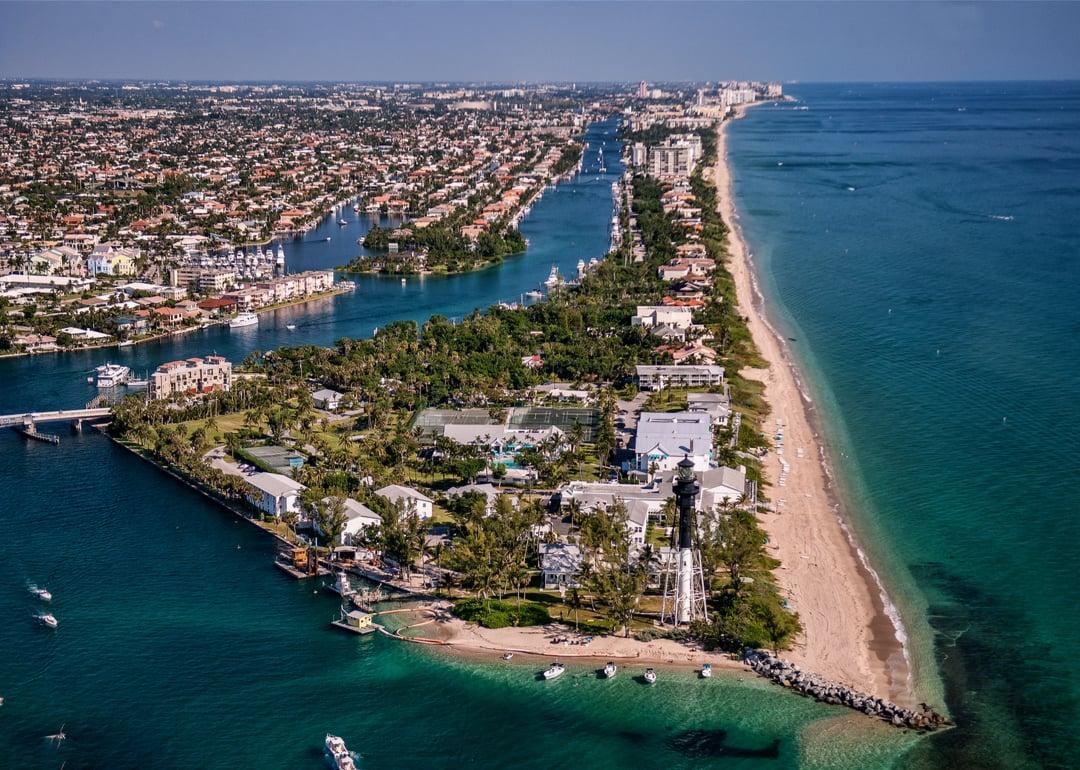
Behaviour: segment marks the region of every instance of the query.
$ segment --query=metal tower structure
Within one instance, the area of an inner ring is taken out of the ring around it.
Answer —
[[[664,590],[661,611],[661,622],[678,626],[688,624],[696,620],[708,620],[705,586],[700,552],[693,547],[693,533],[697,522],[695,501],[700,489],[695,477],[693,464],[687,456],[677,466],[674,490],[678,515],[678,547],[668,560],[664,570]]]

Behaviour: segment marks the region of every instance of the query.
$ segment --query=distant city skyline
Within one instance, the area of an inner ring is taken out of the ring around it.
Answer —
[[[347,81],[697,81],[729,79],[828,81],[1080,79],[1080,3],[518,3],[17,3],[0,3],[0,78],[48,78],[301,81],[320,80]]]

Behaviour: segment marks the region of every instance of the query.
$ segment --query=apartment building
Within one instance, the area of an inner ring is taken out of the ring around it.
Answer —
[[[227,391],[231,389],[232,379],[232,363],[222,356],[212,355],[204,358],[195,357],[180,361],[173,361],[160,365],[151,376],[149,392],[151,398],[167,398],[176,394],[198,395],[221,390]]]

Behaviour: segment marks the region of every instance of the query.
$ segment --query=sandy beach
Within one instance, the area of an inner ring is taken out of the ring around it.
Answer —
[[[798,375],[783,342],[768,323],[752,267],[751,257],[739,227],[732,194],[732,181],[726,153],[726,129],[730,121],[725,121],[718,130],[717,162],[713,170],[721,215],[729,229],[729,269],[736,283],[738,301],[759,351],[771,366],[763,370],[743,370],[742,375],[765,383],[765,398],[772,410],[763,429],[770,437],[782,431],[782,438],[764,460],[774,511],[760,517],[770,537],[772,553],[783,562],[777,573],[779,583],[803,622],[804,631],[794,647],[783,656],[810,671],[905,705],[912,701],[910,669],[894,625],[887,613],[880,585],[862,561],[845,525],[825,467],[825,456],[816,430],[811,406],[801,393]]]
[[[406,636],[437,641],[443,650],[450,649],[456,654],[471,654],[483,657],[499,657],[510,651],[516,656],[531,656],[583,663],[603,663],[610,660],[624,667],[645,666],[699,669],[703,663],[710,663],[714,668],[751,673],[741,661],[721,652],[706,652],[669,639],[658,639],[648,642],[611,635],[588,635],[576,632],[570,624],[553,623],[546,626],[514,627],[487,629],[452,616],[447,609],[429,607],[412,612],[401,630]],[[567,639],[562,643],[556,643],[555,639]]]

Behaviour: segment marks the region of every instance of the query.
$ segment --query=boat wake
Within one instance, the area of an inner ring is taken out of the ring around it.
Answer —
[[[1014,221],[1015,217],[1012,215],[1002,215],[988,214],[988,218],[999,221]]]

